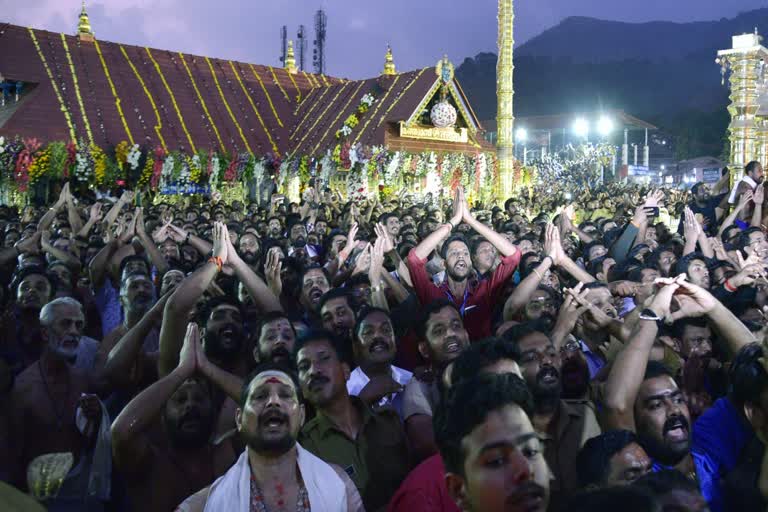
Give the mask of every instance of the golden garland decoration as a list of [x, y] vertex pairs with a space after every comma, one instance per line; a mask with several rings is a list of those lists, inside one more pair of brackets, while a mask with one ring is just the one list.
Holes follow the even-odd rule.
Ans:
[[284, 127], [282, 120], [279, 117], [275, 107], [269, 93], [266, 88], [261, 78], [256, 71], [253, 64], [249, 64], [250, 67], [253, 74], [256, 78], [260, 85], [267, 99], [274, 116], [278, 123], [280, 127]]
[[159, 65], [154, 58], [149, 48], [145, 47], [146, 52], [150, 60], [159, 74], [160, 78], [168, 93], [180, 122], [182, 128], [189, 142], [192, 153], [197, 153], [195, 145], [187, 128], [181, 112], [176, 101], [175, 97], [164, 76]]
[[346, 84], [342, 87], [341, 87], [335, 96], [331, 100], [325, 108], [316, 118], [313, 124], [306, 131], [304, 137], [300, 140], [296, 146], [297, 149], [303, 144], [307, 137], [313, 130], [319, 121], [324, 117], [326, 113], [339, 97], [341, 93], [345, 88]]
[[[326, 87], [318, 99], [313, 102], [313, 105], [309, 109], [304, 115], [299, 123], [296, 127], [291, 134], [289, 138], [294, 139], [298, 133], [301, 127], [308, 118], [310, 118], [312, 112], [317, 108], [320, 103], [322, 99], [328, 92], [331, 89]], [[309, 97], [309, 95], [306, 96]]]
[[390, 105], [380, 118], [376, 128], [377, 129], [380, 127], [386, 117], [389, 113], [399, 102], [403, 97], [408, 90], [414, 85], [426, 70], [431, 68], [423, 68], [412, 80], [399, 94], [398, 96]]
[[99, 45], [98, 40], [94, 40], [95, 47], [101, 63], [104, 72], [113, 95], [118, 113], [131, 145], [135, 143], [121, 107], [121, 101], [118, 95]]
[[302, 70], [302, 74], [303, 74], [305, 78], [309, 83], [312, 88], [316, 88], [320, 87], [319, 81], [315, 80], [317, 79], [310, 74], [309, 74], [305, 71]]
[[361, 136], [365, 131], [367, 127], [371, 121], [376, 115], [380, 108], [384, 103], [388, 96], [391, 94], [400, 78], [402, 75], [398, 74], [395, 78], [387, 92], [377, 103], [376, 107], [370, 115], [360, 131], [353, 141], [352, 145], [356, 144]]
[[276, 155], [280, 155], [279, 149], [272, 137], [272, 136], [256, 106], [251, 95], [248, 92], [243, 82], [232, 61], [230, 59], [229, 63], [237, 81], [251, 106], [254, 112], [269, 140], [273, 150]]
[[228, 103], [225, 98], [214, 69], [211, 63], [210, 58], [206, 57], [205, 58], [211, 72], [213, 79], [217, 89], [229, 115], [235, 126], [238, 130], [246, 148], [248, 152], [252, 154], [253, 152], [250, 147], [241, 127], [237, 121]]
[[30, 36], [48, 76], [56, 96], [60, 104], [60, 109], [64, 114], [70, 134], [71, 140], [74, 141], [77, 139], [74, 125], [73, 125], [70, 113], [67, 108], [60, 91], [55, 82], [53, 75], [45, 57], [43, 54], [39, 44], [32, 28], [27, 28]]
[[[365, 81], [360, 81], [357, 88], [353, 92], [350, 96], [346, 103], [338, 112], [336, 116], [333, 120], [329, 125], [325, 133], [320, 137], [310, 153], [310, 155], [314, 154], [319, 148], [319, 147], [322, 142], [328, 135], [342, 115], [347, 109], [351, 103], [354, 99], [359, 93], [362, 87], [365, 83]], [[344, 83], [341, 89], [342, 90], [349, 84], [353, 82], [344, 82]]]
[[220, 146], [222, 153], [226, 150], [218, 130], [210, 114], [206, 104], [200, 92], [182, 53], [178, 51], [178, 54], [185, 69], [189, 77], [190, 81], [205, 114], [215, 134]]
[[325, 75], [321, 74], [320, 76], [322, 80], [324, 85], [326, 86], [330, 86], [330, 84], [326, 78]]
[[301, 90], [299, 88], [296, 81], [295, 80], [292, 73], [288, 72], [286, 72], [291, 82], [296, 89], [297, 93], [296, 102], [300, 102], [302, 98]]
[[289, 96], [285, 90], [280, 83], [276, 74], [273, 67], [269, 66], [268, 67], [268, 68], [272, 74], [274, 83], [278, 86], [279, 89], [282, 93], [287, 101], [289, 102], [291, 101]]
[[126, 59], [130, 67], [134, 73], [140, 84], [152, 107], [156, 117], [157, 123], [154, 127], [156, 133], [163, 149], [167, 152], [167, 147], [161, 133], [162, 125], [160, 114], [151, 95], [138, 71], [130, 59], [125, 49], [122, 45], [119, 45], [120, 50]]
[[296, 116], [301, 109], [304, 104], [311, 98], [314, 93], [314, 90], [313, 90], [303, 98], [301, 102], [298, 103], [293, 113]]
[[60, 34], [65, 54], [72, 76], [76, 98], [81, 111], [81, 115], [89, 142], [92, 144], [93, 140], [92, 132], [80, 91], [79, 83], [66, 39], [65, 35], [62, 33]]

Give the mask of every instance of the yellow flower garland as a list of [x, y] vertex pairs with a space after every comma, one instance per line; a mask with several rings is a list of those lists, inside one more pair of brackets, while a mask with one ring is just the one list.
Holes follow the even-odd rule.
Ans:
[[304, 135], [295, 148], [299, 148], [304, 142], [309, 134], [312, 133], [315, 127], [320, 120], [324, 117], [326, 113], [329, 109], [336, 101], [346, 86], [346, 83], [345, 86], [341, 87], [337, 93], [328, 104], [324, 110], [320, 114], [316, 116], [314, 123], [307, 129]]
[[154, 58], [149, 48], [145, 46], [146, 53], [157, 71], [170, 97], [170, 98], [180, 122], [182, 128], [190, 145], [192, 152], [196, 153], [197, 151], [191, 136], [187, 128], [181, 112], [179, 108], [174, 95], [165, 78], [159, 65]]
[[156, 133], [163, 149], [167, 152], [167, 146], [161, 133], [162, 123], [160, 115], [153, 98], [151, 95], [138, 71], [130, 59], [125, 49], [122, 45], [119, 45], [121, 51], [139, 82], [155, 113], [157, 123], [154, 127]]
[[154, 170], [154, 159], [152, 155], [148, 154], [146, 158], [145, 165], [139, 178], [137, 184], [137, 189], [140, 189], [148, 185], [153, 174]]
[[78, 103], [88, 139], [89, 143], [93, 143], [93, 137], [90, 125], [80, 91], [78, 79], [75, 70], [70, 52], [67, 44], [65, 35], [61, 33], [61, 39], [72, 77], [75, 93]]
[[34, 157], [28, 168], [28, 182], [30, 185], [36, 182], [38, 178], [42, 177], [49, 170], [50, 158], [50, 150], [47, 148]]
[[249, 153], [253, 153], [241, 127], [234, 116], [230, 107], [224, 96], [220, 85], [214, 69], [211, 63], [210, 58], [206, 57], [205, 58], [211, 72], [214, 82], [227, 111], [232, 121], [237, 129], [246, 148]]
[[126, 118], [124, 116], [121, 106], [121, 100], [118, 96], [116, 89], [108, 69], [99, 45], [98, 40], [94, 40], [95, 47], [113, 96], [115, 100], [115, 104], [121, 121], [126, 132], [128, 139], [132, 145], [135, 143], [131, 132], [128, 126]]
[[381, 106], [385, 103], [386, 98], [390, 95], [395, 88], [395, 86], [399, 80], [402, 75], [397, 74], [395, 78], [390, 87], [383, 97], [377, 101], [377, 104], [373, 112], [369, 115], [367, 120], [357, 135], [352, 143], [352, 146], [356, 144], [361, 136], [365, 131], [367, 127], [371, 121], [376, 115]]
[[380, 118], [378, 123], [376, 127], [378, 129], [384, 121], [386, 117], [389, 113], [399, 101], [403, 98], [405, 94], [418, 80], [426, 70], [432, 68], [423, 68], [401, 92], [398, 96], [390, 105]]
[[107, 158], [105, 153], [99, 147], [92, 143], [90, 145], [90, 151], [94, 161], [94, 170], [95, 182], [98, 186], [104, 184], [107, 165]]
[[289, 96], [285, 90], [280, 83], [276, 74], [273, 67], [270, 66], [268, 67], [273, 77], [274, 82], [282, 93], [287, 101], [289, 102], [291, 101]]
[[330, 86], [330, 84], [326, 78], [325, 75], [321, 74], [320, 76], [322, 80], [324, 85], [326, 86]]
[[[360, 81], [358, 86], [350, 96], [345, 105], [340, 109], [339, 109], [337, 114], [333, 121], [329, 124], [328, 128], [324, 134], [320, 137], [310, 153], [308, 154], [312, 155], [315, 154], [323, 140], [324, 140], [337, 122], [350, 105], [354, 98], [356, 98], [365, 82], [364, 81]], [[340, 91], [344, 89], [349, 84], [353, 82], [344, 82], [344, 83]]]
[[126, 141], [121, 141], [115, 148], [115, 159], [119, 166], [122, 171], [127, 161], [127, 156], [131, 148], [131, 144]]
[[294, 130], [290, 135], [290, 139], [294, 139], [298, 133], [305, 121], [311, 117], [311, 113], [318, 107], [321, 102], [322, 98], [327, 94], [330, 88], [326, 88], [321, 94], [319, 98], [313, 102], [313, 104], [307, 112], [303, 116], [301, 120]]
[[304, 71], [302, 71], [302, 73], [312, 88], [316, 88], [320, 87], [320, 83], [318, 82], [316, 78]]
[[221, 152], [225, 152], [225, 147], [217, 127], [214, 123], [204, 100], [200, 93], [200, 92], [188, 66], [183, 55], [180, 51], [178, 54], [187, 73], [191, 83], [209, 123], [213, 130], [220, 145]]
[[266, 88], [261, 78], [256, 71], [253, 64], [249, 64], [250, 67], [253, 74], [256, 78], [260, 85], [267, 99], [274, 116], [278, 123], [280, 127], [284, 126], [282, 121], [279, 117], [275, 107], [269, 93]]
[[33, 43], [51, 83], [56, 96], [60, 104], [60, 109], [63, 113], [70, 133], [70, 140], [75, 140], [77, 139], [74, 125], [73, 125], [70, 112], [67, 108], [60, 91], [55, 82], [52, 72], [42, 51], [32, 28], [28, 28], [29, 33]]
[[257, 118], [269, 140], [273, 150], [276, 155], [280, 155], [279, 149], [272, 137], [271, 133], [265, 124], [263, 119], [256, 106], [251, 95], [248, 92], [243, 82], [232, 61], [228, 61], [232, 70], [243, 92], [251, 106]]
[[288, 72], [286, 72], [291, 82], [297, 91], [296, 102], [300, 102], [302, 98], [301, 90], [299, 88], [296, 81], [295, 80], [292, 73]]

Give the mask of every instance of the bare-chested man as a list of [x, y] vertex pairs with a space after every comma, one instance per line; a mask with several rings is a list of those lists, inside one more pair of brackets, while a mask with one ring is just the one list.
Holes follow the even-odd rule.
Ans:
[[179, 509], [184, 512], [198, 512], [206, 509], [233, 512], [251, 512], [253, 502], [263, 507], [255, 509], [270, 511], [286, 510], [293, 511], [355, 512], [363, 510], [361, 497], [348, 475], [339, 467], [325, 462], [301, 447], [297, 442], [298, 433], [305, 418], [305, 412], [296, 378], [281, 366], [269, 362], [259, 365], [243, 388], [241, 406], [236, 413], [237, 430], [247, 443], [247, 449], [229, 471], [212, 485], [187, 499]]
[[[207, 376], [229, 394], [238, 395], [242, 380], [227, 374], [222, 377], [221, 369], [213, 369], [202, 349], [199, 332], [195, 324], [189, 324], [178, 364], [174, 370], [144, 390], [129, 403], [112, 425], [112, 446], [115, 465], [125, 479], [133, 509], [145, 512], [173, 510], [185, 497], [210, 484], [230, 467], [236, 456], [229, 440], [220, 441], [212, 439], [215, 419], [215, 413], [211, 399], [212, 388]], [[163, 434], [158, 440], [152, 431], [159, 420]]]
[[26, 470], [29, 463], [37, 456], [50, 453], [73, 452], [76, 466], [89, 456], [90, 443], [76, 426], [76, 413], [79, 406], [91, 426], [83, 431], [93, 433], [97, 429], [101, 418], [101, 409], [96, 396], [88, 393], [90, 386], [90, 377], [73, 367], [84, 326], [84, 317], [81, 305], [73, 298], [63, 297], [50, 302], [40, 310], [40, 324], [44, 346], [40, 359], [20, 374], [15, 381], [11, 397], [10, 410], [11, 426], [10, 445], [7, 452], [12, 465], [11, 476], [13, 483], [22, 489], [26, 488]]

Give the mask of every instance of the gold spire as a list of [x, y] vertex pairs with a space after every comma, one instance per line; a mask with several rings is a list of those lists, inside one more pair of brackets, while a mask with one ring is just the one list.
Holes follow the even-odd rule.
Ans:
[[388, 44], [385, 59], [385, 63], [382, 75], [392, 76], [397, 74], [396, 69], [392, 51], [390, 46]]
[[289, 73], [296, 74], [298, 71], [296, 64], [295, 56], [294, 52], [293, 41], [288, 39], [287, 55], [285, 61], [285, 68]]
[[83, 0], [82, 5], [82, 9], [79, 17], [78, 30], [77, 34], [78, 38], [82, 41], [93, 41], [95, 38], [90, 24], [89, 17], [86, 11], [85, 0]]

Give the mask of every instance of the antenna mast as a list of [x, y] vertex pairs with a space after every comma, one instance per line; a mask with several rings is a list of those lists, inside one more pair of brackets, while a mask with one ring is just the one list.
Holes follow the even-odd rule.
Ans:
[[280, 32], [281, 42], [281, 54], [279, 60], [282, 66], [284, 66], [287, 53], [287, 26], [283, 25]]
[[307, 46], [307, 44], [305, 27], [302, 23], [299, 27], [297, 34], [297, 38], [299, 57], [299, 69], [304, 72], [305, 68], [305, 53]]
[[319, 9], [315, 15], [315, 35], [313, 55], [313, 60], [314, 70], [316, 74], [325, 74], [326, 65], [325, 54], [325, 46], [327, 27], [327, 17], [323, 9]]

